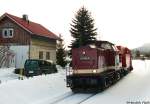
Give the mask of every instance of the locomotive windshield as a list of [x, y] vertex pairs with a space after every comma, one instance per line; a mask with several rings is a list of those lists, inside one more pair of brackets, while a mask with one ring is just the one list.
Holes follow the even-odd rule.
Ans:
[[113, 47], [116, 47], [114, 45], [107, 43], [102, 43], [100, 47], [107, 50], [117, 50]]

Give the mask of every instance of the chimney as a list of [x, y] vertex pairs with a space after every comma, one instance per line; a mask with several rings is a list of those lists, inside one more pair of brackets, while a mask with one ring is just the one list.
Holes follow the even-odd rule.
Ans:
[[29, 20], [28, 19], [28, 15], [24, 14], [23, 13], [22, 19], [23, 17], [23, 20], [28, 22]]

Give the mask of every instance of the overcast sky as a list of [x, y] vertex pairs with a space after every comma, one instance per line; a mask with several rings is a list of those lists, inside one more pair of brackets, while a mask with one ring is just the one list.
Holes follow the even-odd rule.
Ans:
[[134, 48], [140, 46], [145, 43], [150, 43], [150, 0], [0, 0], [0, 15], [1, 15], [6, 12], [21, 17], [23, 13], [29, 16], [29, 20], [36, 22], [41, 24], [57, 35], [62, 34], [63, 37], [65, 41], [65, 44], [68, 45], [72, 39], [69, 31], [70, 29], [70, 24], [75, 14], [78, 10], [80, 7], [84, 6], [90, 11], [95, 21], [95, 27], [98, 28], [97, 33], [98, 31], [98, 35], [97, 37], [103, 40], [107, 40], [112, 42], [118, 45], [122, 45], [126, 46], [130, 48]]

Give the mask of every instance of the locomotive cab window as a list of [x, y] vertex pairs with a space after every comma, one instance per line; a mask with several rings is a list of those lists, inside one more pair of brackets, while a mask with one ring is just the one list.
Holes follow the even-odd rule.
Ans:
[[107, 43], [102, 43], [101, 46], [101, 48], [110, 50], [114, 49], [111, 47], [113, 46]]
[[118, 50], [115, 45], [112, 45], [113, 50], [116, 51]]

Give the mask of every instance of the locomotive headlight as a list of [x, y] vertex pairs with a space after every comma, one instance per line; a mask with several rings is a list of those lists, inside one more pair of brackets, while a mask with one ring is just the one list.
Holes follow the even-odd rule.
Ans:
[[97, 71], [98, 70], [93, 70], [93, 73], [96, 73]]

